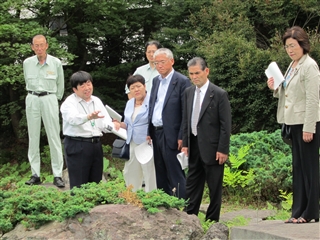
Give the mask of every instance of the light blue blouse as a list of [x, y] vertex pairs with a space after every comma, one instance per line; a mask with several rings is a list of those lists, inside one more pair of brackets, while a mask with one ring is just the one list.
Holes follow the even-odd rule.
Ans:
[[141, 106], [140, 111], [137, 115], [133, 122], [132, 119], [132, 115], [134, 112], [135, 102], [135, 98], [130, 99], [127, 103], [125, 108], [124, 115], [124, 122], [127, 126], [127, 138], [126, 142], [129, 144], [131, 140], [135, 142], [136, 144], [140, 144], [146, 141], [148, 125], [149, 100], [150, 96], [147, 94]]

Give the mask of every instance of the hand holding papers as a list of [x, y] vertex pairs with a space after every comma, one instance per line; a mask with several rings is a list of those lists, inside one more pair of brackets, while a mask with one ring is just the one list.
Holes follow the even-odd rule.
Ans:
[[[115, 126], [108, 126], [107, 129], [109, 131], [116, 135], [125, 140], [127, 139], [127, 133], [126, 129], [121, 128], [117, 131], [114, 127]], [[117, 121], [120, 122], [121, 122], [122, 116], [115, 111], [110, 107], [107, 105], [105, 105], [107, 111], [112, 119]]]
[[116, 135], [125, 140], [127, 139], [127, 133], [126, 129], [121, 128], [118, 130], [116, 130], [114, 126], [110, 126], [110, 124], [107, 128], [107, 130]]
[[187, 168], [188, 168], [188, 157], [183, 153], [185, 152], [179, 152], [181, 153], [177, 154], [177, 158], [181, 166], [182, 170], [183, 170]]
[[116, 121], [121, 122], [122, 116], [119, 114], [117, 112], [107, 105], [104, 106], [106, 107], [108, 114], [109, 112], [110, 117], [114, 120], [118, 120]]
[[268, 67], [265, 71], [265, 73], [268, 78], [273, 77], [274, 79], [274, 90], [276, 90], [284, 80], [284, 76], [282, 75], [281, 71], [278, 66], [276, 62], [271, 62]]

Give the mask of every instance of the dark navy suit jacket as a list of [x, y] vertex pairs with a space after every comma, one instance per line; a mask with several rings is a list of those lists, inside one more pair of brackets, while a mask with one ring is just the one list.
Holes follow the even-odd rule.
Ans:
[[[167, 91], [163, 107], [162, 115], [163, 127], [165, 138], [168, 145], [171, 149], [177, 149], [178, 145], [177, 143], [178, 139], [182, 140], [182, 113], [183, 109], [184, 93], [185, 89], [191, 85], [190, 80], [185, 76], [178, 72], [174, 71], [170, 84]], [[150, 98], [149, 107], [150, 105], [149, 114], [149, 129], [148, 134], [152, 139], [154, 136], [153, 132], [152, 117], [157, 97], [160, 81], [158, 77], [153, 78], [153, 86], [151, 91]]]
[[[217, 151], [225, 154], [229, 154], [229, 149], [231, 130], [231, 108], [227, 92], [219, 87], [210, 82], [208, 88], [203, 100], [199, 117], [197, 128], [197, 133], [198, 145], [203, 162], [204, 162], [208, 165], [220, 164], [215, 160]], [[196, 85], [185, 90], [184, 114], [183, 123], [184, 127], [183, 142], [183, 147], [188, 147], [189, 153], [193, 150], [190, 149], [191, 119]]]

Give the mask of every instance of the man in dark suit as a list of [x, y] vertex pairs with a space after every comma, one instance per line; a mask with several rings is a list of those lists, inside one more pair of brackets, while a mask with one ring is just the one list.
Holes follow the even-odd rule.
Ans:
[[224, 172], [224, 164], [228, 158], [231, 129], [231, 109], [227, 92], [212, 83], [208, 79], [209, 69], [202, 58], [197, 57], [192, 59], [188, 62], [189, 77], [195, 85], [186, 89], [184, 97], [183, 122], [183, 145], [182, 152], [189, 157], [189, 167], [186, 185], [186, 199], [189, 199], [188, 204], [185, 210], [188, 214], [198, 214], [202, 198], [205, 182], [207, 182], [210, 198], [210, 203], [206, 215], [206, 220], [219, 221], [221, 205], [223, 176]]
[[185, 175], [177, 159], [177, 155], [180, 151], [182, 147], [182, 121], [183, 99], [184, 90], [191, 85], [190, 80], [186, 77], [173, 69], [174, 60], [172, 52], [168, 49], [164, 48], [159, 48], [154, 54], [154, 63], [160, 75], [154, 78], [150, 98], [149, 122], [148, 135], [147, 139], [153, 142], [155, 168], [156, 172], [157, 188], [162, 189], [168, 194], [176, 196], [180, 198], [185, 198]]

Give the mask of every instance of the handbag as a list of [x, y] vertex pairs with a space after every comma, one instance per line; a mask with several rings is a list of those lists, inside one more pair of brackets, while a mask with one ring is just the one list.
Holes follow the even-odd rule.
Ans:
[[126, 143], [126, 141], [122, 139], [116, 139], [113, 143], [112, 153], [112, 157], [115, 158], [117, 158], [125, 160], [129, 160], [130, 150], [130, 145]]
[[281, 136], [284, 142], [289, 145], [292, 145], [292, 139], [291, 126], [289, 125], [285, 125], [287, 124], [283, 123], [281, 129]]

